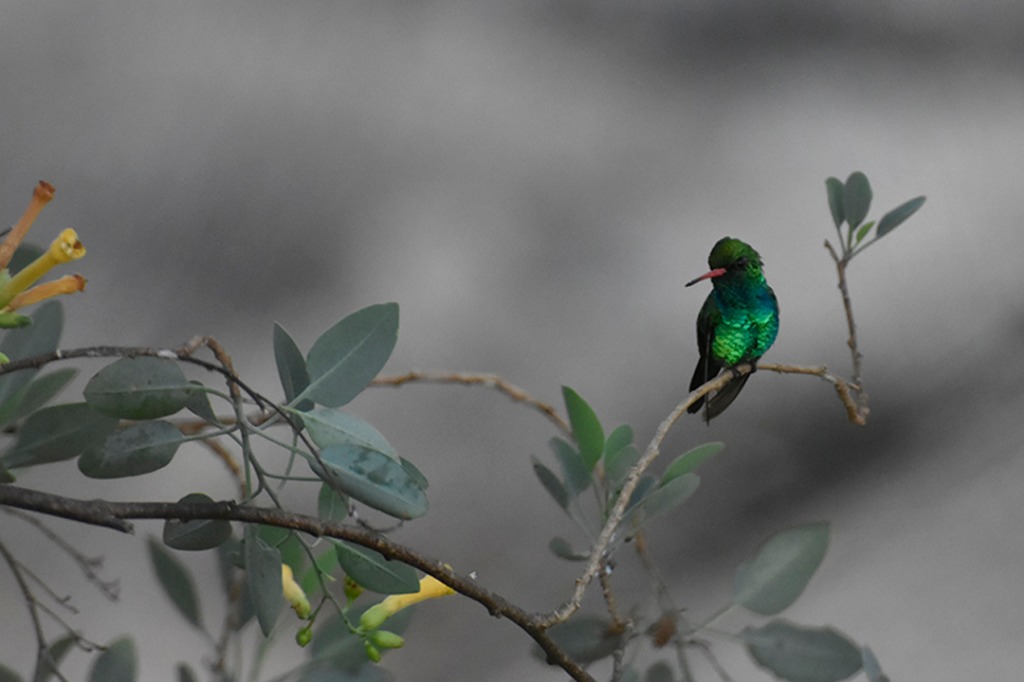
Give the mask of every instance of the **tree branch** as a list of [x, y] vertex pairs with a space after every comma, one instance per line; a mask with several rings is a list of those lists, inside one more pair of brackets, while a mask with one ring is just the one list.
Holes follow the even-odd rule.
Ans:
[[0, 504], [109, 528], [128, 533], [133, 532], [133, 526], [128, 519], [224, 520], [269, 525], [305, 533], [317, 537], [329, 537], [348, 541], [376, 550], [389, 559], [401, 561], [435, 577], [465, 596], [483, 605], [492, 616], [507, 618], [527, 633], [544, 651], [550, 664], [559, 666], [578, 682], [595, 682], [593, 677], [569, 656], [546, 632], [548, 626], [543, 616], [529, 613], [497, 594], [481, 586], [470, 577], [457, 573], [442, 562], [427, 558], [418, 552], [371, 532], [306, 515], [275, 509], [237, 505], [233, 502], [187, 503], [87, 501], [45, 493], [7, 484], [0, 484]]

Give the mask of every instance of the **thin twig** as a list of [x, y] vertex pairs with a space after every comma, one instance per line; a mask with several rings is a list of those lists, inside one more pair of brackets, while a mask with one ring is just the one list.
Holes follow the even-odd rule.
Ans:
[[846, 269], [852, 254], [844, 250], [844, 255], [840, 257], [830, 242], [826, 239], [825, 246], [836, 266], [839, 290], [842, 298], [849, 333], [847, 344], [851, 351], [852, 367], [851, 382], [859, 387], [856, 408], [857, 419], [850, 420], [863, 425], [869, 413], [867, 393], [862, 389], [861, 370], [862, 355], [859, 350], [851, 300], [847, 284]]
[[85, 555], [38, 519], [17, 509], [7, 508], [2, 510], [35, 527], [37, 531], [53, 543], [70, 557], [76, 563], [86, 579], [98, 588], [107, 599], [115, 602], [119, 597], [119, 584], [117, 580], [106, 581], [99, 576], [97, 569], [101, 568], [103, 561], [101, 557], [89, 557]]
[[538, 411], [564, 434], [571, 437], [571, 429], [553, 406], [535, 398], [523, 389], [510, 383], [498, 375], [482, 373], [458, 372], [439, 372], [411, 371], [403, 374], [380, 376], [371, 382], [371, 386], [387, 386], [398, 387], [410, 382], [431, 383], [452, 383], [470, 386], [479, 385], [501, 392], [514, 401], [522, 403]]

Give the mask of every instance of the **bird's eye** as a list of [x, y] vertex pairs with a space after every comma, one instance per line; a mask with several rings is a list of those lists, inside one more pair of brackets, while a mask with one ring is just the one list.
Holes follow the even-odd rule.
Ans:
[[748, 259], [745, 257], [740, 257], [735, 263], [735, 267], [738, 269], [745, 269], [748, 264]]

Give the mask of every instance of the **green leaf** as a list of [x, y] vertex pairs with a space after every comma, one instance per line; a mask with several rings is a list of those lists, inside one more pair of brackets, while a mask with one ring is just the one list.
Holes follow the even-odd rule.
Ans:
[[185, 406], [188, 410], [209, 424], [220, 425], [221, 423], [214, 411], [209, 400], [209, 394], [205, 387], [200, 382], [193, 380], [189, 380], [187, 385], [191, 386]]
[[99, 413], [83, 403], [56, 405], [38, 410], [26, 419], [19, 430], [15, 445], [4, 457], [4, 464], [9, 468], [43, 464], [75, 458], [86, 450], [103, 442], [117, 427], [117, 420]]
[[886, 213], [878, 223], [877, 238], [883, 237], [904, 222], [923, 206], [926, 200], [926, 196], [920, 196], [906, 202]]
[[660, 484], [653, 490], [648, 493], [633, 506], [624, 518], [624, 524], [633, 524], [636, 528], [663, 515], [681, 504], [693, 494], [699, 486], [700, 479], [696, 474], [687, 473]]
[[41, 407], [51, 399], [71, 381], [78, 372], [73, 368], [64, 368], [40, 377], [26, 384], [9, 396], [5, 402], [0, 406], [0, 428], [9, 425], [25, 417]]
[[572, 659], [582, 664], [588, 664], [612, 655], [622, 642], [622, 629], [613, 627], [612, 623], [606, 618], [590, 615], [578, 615], [563, 623], [554, 626], [548, 631], [550, 636], [566, 653]]
[[176, 674], [178, 682], [199, 682], [199, 679], [194, 671], [185, 663], [178, 663], [176, 667]]
[[660, 480], [660, 486], [673, 479], [696, 470], [701, 463], [725, 449], [725, 444], [721, 442], [710, 442], [698, 446], [677, 457], [666, 469]]
[[875, 221], [868, 221], [862, 225], [857, 231], [854, 240], [855, 245], [860, 243], [866, 236], [870, 231], [875, 224]]
[[632, 428], [627, 425], [621, 425], [613, 430], [608, 436], [605, 442], [604, 449], [604, 454], [605, 460], [633, 443], [634, 434]]
[[399, 459], [402, 466], [405, 471], [422, 490], [427, 490], [429, 486], [429, 481], [419, 469], [410, 461], [401, 457]]
[[410, 566], [399, 561], [389, 560], [375, 550], [352, 543], [335, 540], [338, 561], [347, 576], [366, 589], [383, 594], [391, 594], [414, 593], [419, 591], [419, 582], [416, 571]]
[[186, 379], [177, 363], [167, 359], [151, 357], [120, 358], [101, 370], [88, 382], [83, 392], [86, 402], [96, 410], [112, 417], [137, 420], [153, 419], [174, 414], [185, 407], [194, 388]]
[[553, 537], [549, 542], [549, 549], [558, 557], [570, 561], [584, 561], [589, 558], [589, 554], [575, 550], [569, 542], [569, 541], [561, 537]]
[[89, 677], [89, 682], [132, 682], [136, 679], [137, 659], [133, 641], [128, 637], [122, 637], [108, 645], [94, 661]]
[[320, 450], [320, 461], [310, 461], [310, 466], [316, 475], [335, 490], [383, 512], [402, 519], [416, 518], [426, 513], [428, 506], [426, 494], [415, 478], [398, 462], [378, 451], [351, 443], [338, 443]]
[[861, 650], [862, 658], [862, 668], [869, 682], [889, 682], [888, 676], [883, 672], [877, 659], [870, 647], [863, 646]]
[[181, 432], [172, 423], [162, 420], [155, 420], [133, 424], [110, 435], [103, 444], [87, 449], [78, 460], [78, 469], [89, 478], [116, 478], [143, 475], [160, 469], [170, 463], [183, 439]]
[[318, 496], [318, 517], [323, 520], [341, 523], [349, 516], [349, 506], [347, 498], [334, 490], [326, 484], [322, 484]]
[[44, 656], [40, 661], [36, 674], [33, 679], [33, 682], [48, 682], [53, 676], [59, 668], [60, 663], [64, 658], [68, 652], [74, 649], [78, 642], [78, 637], [69, 634], [62, 637], [47, 646]]
[[869, 211], [872, 199], [872, 191], [867, 177], [861, 171], [856, 171], [849, 176], [845, 184], [843, 195], [843, 204], [846, 220], [852, 230], [861, 224]]
[[[169, 519], [165, 522], [162, 537], [164, 544], [174, 549], [188, 551], [200, 551], [218, 547], [229, 540], [232, 532], [230, 522], [222, 519], [200, 519], [184, 521], [179, 519]], [[210, 504], [214, 501], [207, 495], [200, 493], [191, 493], [178, 500], [178, 504]]]
[[571, 388], [563, 386], [562, 391], [573, 434], [582, 456], [588, 467], [592, 469], [602, 456], [605, 442], [603, 430], [594, 410]]
[[[56, 301], [47, 301], [38, 307], [31, 316], [32, 324], [26, 328], [7, 330], [0, 342], [0, 351], [12, 361], [55, 352], [58, 347], [63, 325], [63, 315], [60, 303]], [[22, 388], [40, 371], [35, 368], [18, 371], [0, 376], [0, 405]]]
[[568, 442], [555, 436], [548, 443], [559, 462], [564, 478], [566, 491], [570, 497], [574, 497], [588, 488], [592, 481], [591, 471], [578, 451]]
[[339, 407], [348, 403], [360, 393], [380, 371], [390, 356], [396, 344], [400, 310], [395, 302], [370, 306], [348, 316], [335, 325], [316, 340], [309, 352], [306, 364], [311, 383], [291, 403], [296, 404], [307, 398], [327, 407]]
[[737, 570], [734, 585], [734, 602], [752, 611], [764, 615], [773, 615], [785, 609], [797, 599], [823, 560], [829, 544], [829, 525], [824, 521], [781, 531], [764, 543], [753, 560], [740, 566]]
[[564, 485], [558, 477], [552, 471], [536, 458], [533, 458], [533, 469], [545, 489], [560, 507], [567, 510], [571, 499]]
[[628, 445], [607, 457], [605, 463], [605, 477], [608, 488], [617, 494], [631, 469], [635, 466], [639, 459], [639, 452], [634, 446]]
[[774, 620], [759, 628], [747, 627], [740, 634], [747, 646], [748, 652], [759, 665], [781, 678], [793, 682], [837, 682], [855, 675], [861, 668], [861, 652], [848, 638], [833, 628], [809, 628], [798, 626], [783, 620]]
[[23, 677], [15, 671], [0, 663], [0, 682], [23, 682]]
[[247, 524], [244, 531], [243, 558], [246, 575], [247, 594], [251, 600], [262, 632], [265, 636], [269, 636], [280, 613], [284, 601], [281, 562], [280, 555], [277, 549], [267, 546], [259, 536], [257, 527], [252, 524]]
[[644, 678], [644, 682], [675, 682], [671, 667], [665, 661], [658, 661], [651, 666], [646, 672]]
[[825, 181], [829, 206], [836, 227], [839, 228], [845, 219], [845, 215], [843, 203], [844, 185], [838, 178], [830, 177]]
[[181, 562], [169, 552], [153, 537], [148, 537], [148, 545], [151, 561], [158, 579], [164, 591], [184, 618], [197, 628], [202, 628], [198, 600], [191, 574]]
[[313, 442], [321, 448], [341, 444], [353, 444], [379, 453], [397, 462], [399, 458], [392, 446], [373, 426], [353, 414], [330, 408], [316, 408], [305, 412], [293, 411], [301, 418], [306, 427]]
[[338, 561], [336, 548], [329, 546], [325, 546], [323, 550], [314, 559], [315, 566], [312, 565], [304, 571], [299, 581], [301, 587], [307, 595], [315, 595], [320, 589], [320, 583], [317, 577], [318, 570], [323, 575], [328, 576], [332, 576], [339, 565]]
[[[290, 403], [309, 386], [309, 374], [306, 367], [306, 363], [296, 343], [284, 328], [275, 322], [273, 329], [273, 347], [279, 378], [282, 385], [286, 403]], [[304, 400], [294, 406], [298, 411], [309, 411], [314, 405], [311, 400]]]

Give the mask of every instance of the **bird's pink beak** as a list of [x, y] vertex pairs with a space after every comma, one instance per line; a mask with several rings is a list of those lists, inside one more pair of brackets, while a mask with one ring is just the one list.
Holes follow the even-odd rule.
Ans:
[[685, 284], [686, 287], [690, 286], [700, 281], [717, 277], [723, 275], [727, 272], [726, 268], [716, 268], [692, 280]]

